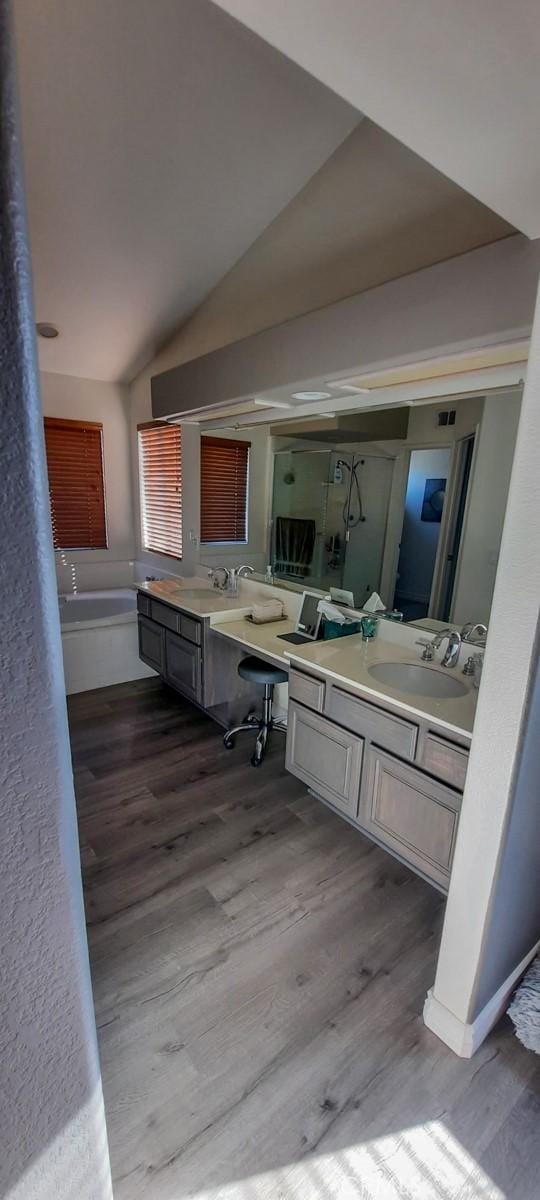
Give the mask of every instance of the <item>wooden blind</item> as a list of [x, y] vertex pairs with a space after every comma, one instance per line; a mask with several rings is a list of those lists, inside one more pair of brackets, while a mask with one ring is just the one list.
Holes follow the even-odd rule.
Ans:
[[144, 549], [180, 559], [182, 555], [182, 477], [181, 432], [180, 426], [159, 422], [151, 422], [138, 426], [142, 539]]
[[99, 549], [107, 547], [102, 444], [102, 424], [45, 417], [44, 423], [54, 550]]
[[248, 470], [250, 442], [202, 435], [201, 440], [201, 543], [212, 543], [247, 542]]

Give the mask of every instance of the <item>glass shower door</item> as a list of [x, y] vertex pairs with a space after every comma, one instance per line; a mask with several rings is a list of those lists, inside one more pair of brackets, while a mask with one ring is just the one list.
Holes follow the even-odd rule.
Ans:
[[307, 587], [328, 590], [330, 586], [341, 586], [345, 550], [344, 537], [343, 508], [347, 501], [348, 481], [336, 467], [339, 455], [332, 450], [278, 451], [274, 458], [272, 518], [272, 567], [276, 577], [303, 584]]

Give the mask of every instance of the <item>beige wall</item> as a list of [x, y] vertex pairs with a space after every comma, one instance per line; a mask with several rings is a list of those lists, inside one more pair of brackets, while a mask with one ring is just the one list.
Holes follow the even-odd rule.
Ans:
[[129, 449], [129, 428], [127, 390], [124, 385], [96, 381], [49, 373], [41, 373], [41, 392], [43, 411], [46, 416], [101, 422], [103, 426], [103, 446], [108, 545], [106, 550], [64, 551], [55, 553], [57, 580], [60, 591], [70, 591], [75, 583], [79, 590], [121, 586], [130, 583], [133, 575], [134, 543], [133, 512]]

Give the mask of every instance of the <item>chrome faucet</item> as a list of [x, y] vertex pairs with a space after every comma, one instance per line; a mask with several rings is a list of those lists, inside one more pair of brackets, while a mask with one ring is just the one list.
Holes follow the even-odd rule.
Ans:
[[474, 623], [470, 622], [463, 625], [461, 632], [461, 637], [463, 642], [469, 643], [481, 646], [485, 646], [487, 635], [487, 626], [482, 623]]
[[[228, 585], [230, 573], [226, 567], [222, 566], [214, 568], [208, 572], [208, 578], [212, 580], [214, 588], [225, 590]], [[223, 574], [223, 579], [220, 583], [218, 575], [221, 571]]]
[[245, 577], [245, 573], [249, 573], [249, 575], [254, 574], [254, 568], [249, 565], [241, 565], [236, 570], [236, 574], [238, 578]]
[[435, 635], [431, 644], [434, 651], [440, 647], [444, 639], [448, 638], [448, 645], [440, 666], [452, 668], [455, 667], [458, 661], [461, 649], [462, 639], [460, 633], [454, 629], [446, 628]]

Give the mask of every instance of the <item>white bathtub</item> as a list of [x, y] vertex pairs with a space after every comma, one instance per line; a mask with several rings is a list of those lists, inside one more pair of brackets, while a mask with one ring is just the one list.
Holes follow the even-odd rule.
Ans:
[[59, 605], [63, 652], [66, 693], [70, 694], [124, 682], [154, 674], [138, 657], [138, 641], [136, 599], [136, 590], [126, 588], [77, 593], [59, 597]]

